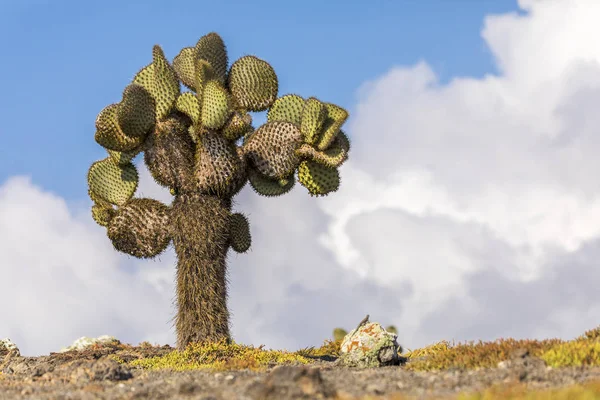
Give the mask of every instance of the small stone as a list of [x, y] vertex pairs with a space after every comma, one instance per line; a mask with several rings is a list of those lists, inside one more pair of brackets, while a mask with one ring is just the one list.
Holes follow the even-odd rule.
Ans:
[[67, 347], [63, 348], [59, 351], [60, 353], [65, 352], [72, 350], [80, 350], [84, 349], [89, 346], [96, 343], [107, 343], [116, 342], [120, 343], [114, 336], [103, 335], [96, 338], [82, 337], [74, 341], [72, 345]]
[[402, 348], [397, 344], [397, 335], [386, 331], [379, 323], [373, 322], [368, 322], [347, 334], [343, 339], [340, 350], [340, 362], [342, 365], [362, 368], [379, 367], [389, 365], [397, 365], [399, 360], [398, 355], [398, 350]]
[[6, 339], [0, 339], [0, 357], [3, 357], [9, 354], [16, 356], [20, 356], [20, 352], [19, 348], [8, 338], [4, 338]]

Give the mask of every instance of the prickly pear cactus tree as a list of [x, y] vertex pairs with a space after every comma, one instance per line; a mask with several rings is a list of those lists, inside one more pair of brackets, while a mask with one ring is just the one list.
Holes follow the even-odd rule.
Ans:
[[[155, 257], [165, 250], [172, 241], [177, 255], [177, 314], [175, 320], [178, 348], [183, 349], [191, 342], [231, 340], [227, 305], [226, 256], [229, 248], [240, 253], [246, 252], [251, 244], [249, 221], [243, 214], [232, 212], [232, 199], [248, 182], [259, 195], [272, 197], [289, 193], [297, 180], [313, 196], [323, 196], [338, 189], [340, 182], [338, 168], [347, 158], [350, 145], [348, 138], [340, 128], [349, 115], [345, 110], [333, 104], [289, 94], [278, 98], [278, 80], [274, 70], [267, 62], [251, 55], [243, 56], [230, 65], [223, 40], [217, 33], [209, 33], [200, 39], [194, 47], [185, 47], [170, 63], [159, 46], [154, 46], [151, 63], [140, 70], [123, 92], [121, 101], [104, 108], [97, 117], [95, 140], [109, 152], [106, 158], [92, 164], [88, 173], [89, 195], [93, 201], [92, 216], [97, 223], [105, 228], [116, 250], [140, 258]], [[174, 198], [170, 206], [151, 198], [135, 198], [139, 175], [131, 160], [142, 151], [146, 166], [157, 183], [169, 189]], [[250, 112], [267, 111], [267, 122], [255, 130]]]

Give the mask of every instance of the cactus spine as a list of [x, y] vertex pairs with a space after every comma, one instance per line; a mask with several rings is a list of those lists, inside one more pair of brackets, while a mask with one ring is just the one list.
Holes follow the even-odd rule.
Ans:
[[[108, 156], [92, 165], [88, 173], [89, 195], [93, 201], [92, 216], [100, 226], [106, 227], [108, 236], [116, 250], [141, 258], [155, 257], [173, 243], [177, 257], [177, 313], [175, 320], [178, 347], [181, 351], [191, 342], [231, 340], [227, 304], [227, 253], [230, 248], [239, 253], [245, 253], [251, 246], [250, 226], [245, 215], [232, 212], [232, 199], [248, 182], [259, 195], [273, 197], [287, 193], [297, 180], [308, 189], [311, 196], [323, 196], [338, 189], [340, 182], [337, 168], [347, 159], [350, 146], [349, 138], [339, 129], [349, 114], [339, 106], [292, 94], [277, 98], [278, 82], [274, 69], [266, 62], [254, 56], [243, 56], [228, 67], [228, 58], [223, 39], [214, 32], [202, 37], [194, 47], [185, 47], [170, 64], [159, 45], [153, 47], [151, 63], [140, 70], [124, 91], [121, 102], [109, 105], [100, 112], [96, 121], [95, 141], [107, 150]], [[138, 184], [138, 174], [131, 160], [140, 152], [144, 153], [144, 162], [157, 183], [169, 189], [175, 200], [170, 206], [153, 199], [133, 198]], [[268, 122], [255, 130], [249, 112], [267, 110]], [[191, 91], [181, 92], [180, 82]]]

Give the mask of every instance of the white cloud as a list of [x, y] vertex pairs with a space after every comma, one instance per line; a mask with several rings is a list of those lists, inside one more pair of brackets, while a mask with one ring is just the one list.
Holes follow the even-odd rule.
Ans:
[[[571, 338], [597, 325], [600, 318], [600, 293], [594, 285], [600, 279], [600, 209], [599, 160], [600, 52], [594, 40], [599, 32], [600, 4], [585, 0], [543, 1], [520, 1], [528, 15], [509, 14], [486, 17], [483, 35], [502, 72], [479, 79], [462, 77], [442, 86], [427, 62], [396, 68], [359, 89], [360, 99], [347, 125], [352, 141], [351, 159], [341, 169], [342, 189], [326, 198], [311, 198], [300, 185], [289, 194], [275, 199], [259, 197], [247, 187], [237, 198], [234, 208], [249, 215], [253, 242], [250, 254], [229, 254], [230, 307], [234, 339], [245, 343], [291, 349], [320, 344], [336, 326], [351, 328], [366, 314], [379, 323], [398, 325], [401, 344], [412, 349], [439, 340], [488, 340], [503, 336]], [[114, 251], [104, 232], [85, 211], [35, 186], [27, 178], [17, 177], [0, 186], [0, 251], [3, 256], [0, 304], [10, 306], [0, 308], [0, 337], [10, 336], [26, 354], [48, 353], [66, 345], [79, 336], [114, 335], [132, 344], [144, 340], [174, 344], [174, 332], [169, 324], [173, 314], [175, 257], [171, 248], [157, 261], [135, 260]], [[169, 192], [155, 185], [143, 167], [139, 194], [170, 202]]]
[[[162, 268], [151, 261], [139, 266], [143, 272], [131, 274], [122, 268], [128, 257], [114, 250], [103, 229], [93, 223], [88, 212], [76, 216], [68, 207], [64, 200], [35, 186], [28, 177], [19, 176], [10, 179], [0, 187], [0, 250], [2, 257], [2, 277], [0, 284], [0, 337], [10, 337], [26, 355], [46, 354], [64, 347], [80, 336], [98, 336], [107, 333], [132, 341], [140, 341], [144, 338], [164, 338], [165, 326], [171, 311], [170, 294], [160, 290], [158, 275]], [[147, 273], [151, 279], [143, 279]]]
[[[415, 289], [414, 296], [402, 303], [406, 310], [397, 323], [404, 328], [408, 322], [415, 327], [404, 331], [407, 342], [422, 344], [424, 338], [490, 339], [503, 335], [542, 335], [570, 337], [598, 323], [600, 296], [593, 290], [580, 289], [587, 302], [573, 304], [564, 299], [527, 316], [532, 320], [525, 325], [513, 324], [498, 330], [497, 320], [518, 320], [519, 303], [561, 295], [559, 282], [568, 285], [595, 273], [594, 258], [576, 268], [570, 266], [574, 259], [595, 251], [593, 243], [600, 235], [600, 195], [596, 171], [600, 170], [597, 108], [600, 104], [600, 53], [594, 39], [600, 4], [583, 1], [522, 2], [530, 12], [525, 16], [510, 14], [486, 18], [483, 34], [503, 73], [481, 79], [459, 78], [446, 85], [438, 84], [435, 74], [424, 61], [412, 67], [394, 67], [383, 77], [361, 87], [361, 100], [349, 126], [353, 141], [353, 171], [344, 178], [361, 184], [342, 188], [343, 195], [330, 198], [326, 211], [334, 220], [324, 241], [334, 252], [347, 254], [339, 259], [348, 269], [361, 270], [370, 265], [373, 278], [384, 285], [392, 276], [408, 280]], [[476, 295], [475, 284], [497, 286], [498, 290]], [[515, 290], [521, 295], [512, 308], [505, 307]], [[401, 240], [389, 246], [392, 229]], [[564, 325], [550, 323], [560, 312]], [[460, 320], [468, 329], [453, 322]], [[582, 313], [594, 318], [581, 319]]]

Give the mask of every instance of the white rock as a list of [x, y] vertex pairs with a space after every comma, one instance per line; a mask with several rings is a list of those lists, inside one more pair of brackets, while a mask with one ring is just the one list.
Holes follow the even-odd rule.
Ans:
[[402, 351], [397, 342], [397, 335], [386, 331], [379, 323], [373, 322], [368, 322], [358, 328], [351, 331], [344, 338], [341, 345], [340, 354], [340, 362], [342, 365], [365, 368], [375, 367], [379, 367], [387, 365], [394, 365], [398, 363], [398, 351]]
[[8, 338], [4, 338], [6, 339], [0, 339], [0, 356], [3, 356], [9, 353], [12, 353], [18, 356], [20, 355], [20, 351], [18, 347]]
[[103, 335], [96, 338], [82, 337], [74, 341], [72, 345], [61, 349], [59, 352], [64, 352], [72, 350], [81, 350], [95, 343], [109, 343], [113, 341], [116, 341], [120, 343], [114, 336]]

